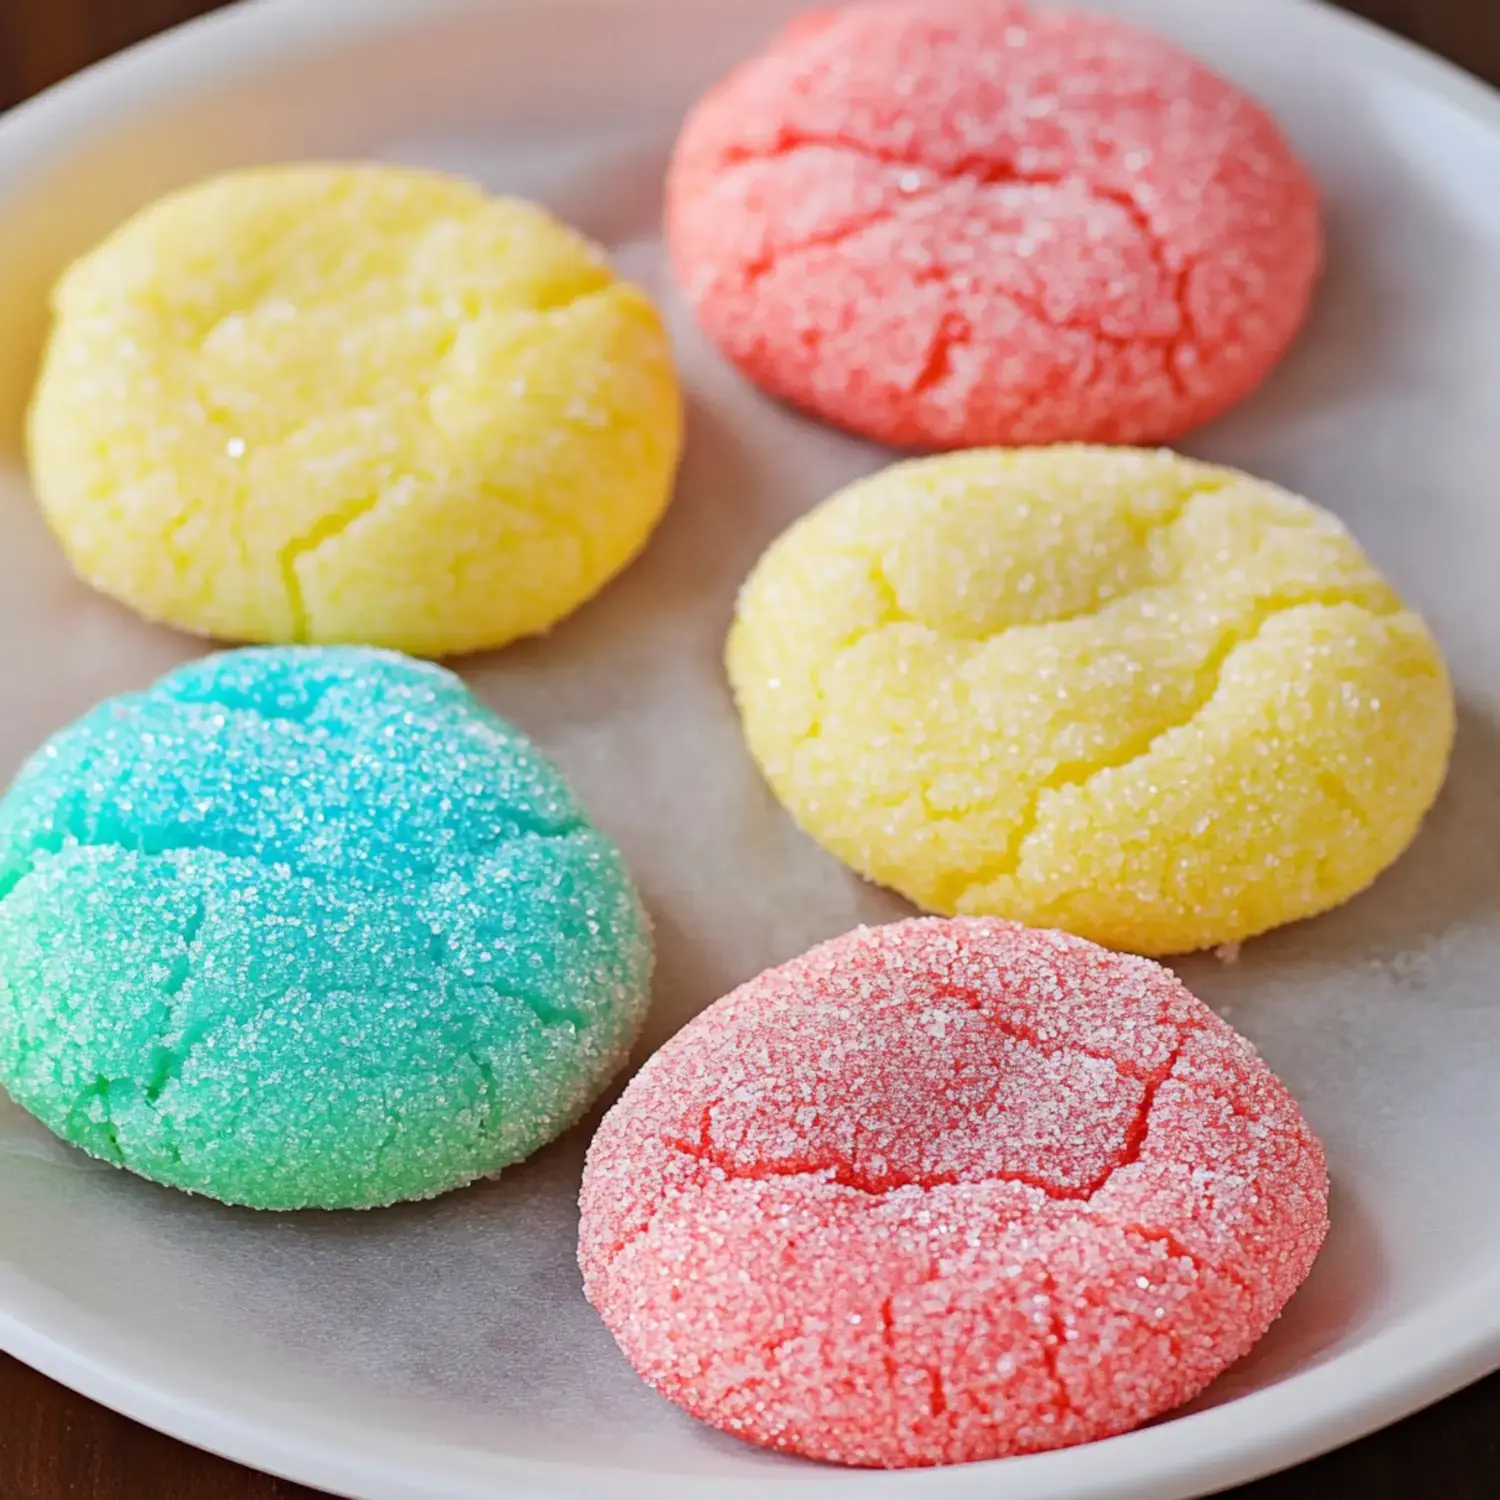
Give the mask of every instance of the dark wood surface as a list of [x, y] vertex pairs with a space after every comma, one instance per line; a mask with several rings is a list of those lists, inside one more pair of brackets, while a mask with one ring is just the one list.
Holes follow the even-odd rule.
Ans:
[[[91, 1403], [0, 1354], [0, 1500], [317, 1500], [311, 1490], [249, 1471], [184, 1446]], [[1500, 1497], [1500, 1379], [1499, 1375], [1385, 1431], [1308, 1465], [1233, 1492], [1233, 1500], [1494, 1500]], [[0, 108], [5, 108], [93, 61], [213, 6], [200, 0], [0, 0]], [[1406, 35], [1500, 86], [1500, 0], [1346, 0], [1347, 7]]]

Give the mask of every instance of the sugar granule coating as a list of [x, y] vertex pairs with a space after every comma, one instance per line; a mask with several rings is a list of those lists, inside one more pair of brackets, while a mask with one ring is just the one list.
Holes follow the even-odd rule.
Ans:
[[171, 1186], [263, 1209], [366, 1207], [435, 1195], [520, 1160], [577, 1120], [624, 1061], [647, 1006], [652, 952], [646, 920], [616, 848], [590, 825], [556, 770], [523, 736], [480, 704], [451, 673], [389, 653], [348, 648], [284, 648], [221, 653], [180, 668], [146, 691], [107, 701], [52, 739], [27, 765], [0, 806], [0, 1085], [56, 1133], [94, 1155]]
[[762, 388], [846, 429], [892, 444], [925, 448], [1060, 441], [1161, 442], [1206, 420], [1253, 391], [1281, 355], [1303, 320], [1323, 256], [1316, 187], [1265, 110], [1223, 78], [1162, 40], [1103, 17], [978, 0], [850, 6], [805, 18], [712, 90], [688, 116], [670, 172], [667, 219], [674, 268], [710, 338]]
[[55, 324], [30, 416], [30, 456], [37, 495], [78, 574], [151, 618], [228, 640], [369, 643], [431, 656], [482, 649], [546, 629], [591, 596], [637, 553], [669, 500], [681, 439], [680, 399], [667, 336], [648, 298], [615, 278], [601, 250], [536, 207], [439, 174], [387, 166], [296, 165], [232, 172], [166, 197], [142, 211], [65, 274], [54, 294]]
[[1120, 1433], [1187, 1400], [1256, 1342], [1306, 1275], [1327, 1231], [1325, 1155], [1289, 1094], [1246, 1042], [1155, 963], [994, 919], [919, 920], [849, 933], [747, 983], [700, 1015], [650, 1060], [606, 1118], [591, 1146], [583, 1184], [580, 1256], [588, 1295], [637, 1371], [668, 1398], [723, 1430], [778, 1448], [849, 1465], [898, 1467], [969, 1461], [1054, 1448]]
[[1337, 905], [1365, 887], [1407, 847], [1443, 781], [1454, 728], [1453, 692], [1438, 648], [1420, 618], [1397, 598], [1338, 520], [1302, 499], [1239, 472], [1145, 450], [1062, 447], [1045, 450], [984, 450], [900, 464], [848, 487], [796, 523], [768, 549], [743, 589], [726, 656], [749, 747], [781, 801], [805, 830], [853, 868], [934, 912], [1006, 916], [1135, 952], [1160, 955], [1228, 944]]

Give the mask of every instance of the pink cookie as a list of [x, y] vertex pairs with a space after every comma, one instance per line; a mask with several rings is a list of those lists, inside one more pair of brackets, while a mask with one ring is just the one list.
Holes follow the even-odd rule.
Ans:
[[667, 225], [674, 266], [709, 336], [761, 387], [840, 426], [887, 443], [926, 448], [1063, 441], [1154, 443], [1169, 440], [1248, 395], [1278, 360], [1303, 320], [1322, 255], [1316, 188], [1265, 110], [1222, 77], [1162, 40], [1102, 17], [982, 0], [906, 0], [807, 16], [704, 96], [684, 124], [669, 179]]
[[995, 919], [926, 919], [852, 932], [745, 984], [697, 1018], [645, 1065], [594, 1137], [583, 1185], [580, 1255], [588, 1295], [637, 1371], [667, 1397], [718, 1428], [775, 1447], [845, 1464], [898, 1467], [990, 1458], [1075, 1444], [1124, 1431], [1185, 1401], [1253, 1346], [1306, 1275], [1327, 1230], [1324, 1153], [1288, 1093], [1246, 1042], [1155, 963]]

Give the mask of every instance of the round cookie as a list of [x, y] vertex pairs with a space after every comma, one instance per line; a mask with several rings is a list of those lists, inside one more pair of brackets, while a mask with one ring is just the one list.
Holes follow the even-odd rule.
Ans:
[[34, 486], [48, 519], [82, 578], [149, 617], [226, 640], [365, 642], [432, 656], [487, 648], [546, 629], [591, 596], [637, 553], [668, 502], [682, 435], [679, 396], [666, 333], [646, 296], [615, 278], [601, 250], [533, 206], [442, 175], [386, 166], [297, 166], [230, 172], [147, 207], [65, 274], [54, 295], [56, 321], [29, 419]]
[[1158, 955], [1229, 943], [1335, 906], [1368, 885], [1409, 844], [1444, 777], [1455, 722], [1451, 687], [1436, 643], [1335, 518], [1271, 484], [1161, 451], [1066, 448], [976, 451], [900, 464], [845, 489], [796, 523], [764, 555], [743, 590], [726, 657], [749, 746], [779, 798], [805, 830], [856, 870], [935, 912], [997, 915], [1074, 932], [1111, 947]]
[[1323, 255], [1316, 187], [1265, 110], [1222, 77], [1162, 40], [1105, 17], [982, 0], [863, 4], [806, 17], [707, 94], [686, 119], [669, 176], [667, 223], [675, 271], [710, 338], [760, 387], [832, 423], [886, 443], [922, 448], [1081, 441], [1165, 442], [1251, 393], [1279, 358], [1302, 322]]
[[367, 1207], [438, 1194], [520, 1160], [575, 1122], [624, 1061], [647, 1006], [651, 951], [647, 922], [616, 848], [590, 825], [556, 770], [523, 736], [489, 711], [451, 673], [389, 653], [348, 648], [289, 648], [222, 653], [179, 668], [148, 690], [104, 702], [41, 748], [0, 804], [0, 1086], [56, 1133], [94, 1155], [173, 1187], [263, 1209]]
[[695, 1416], [745, 1438], [834, 1463], [894, 1467], [977, 1460], [1058, 1447], [1120, 1433], [1187, 1400], [1255, 1343], [1308, 1272], [1327, 1229], [1324, 1153], [1289, 1095], [1248, 1044], [1156, 964], [993, 919], [923, 920], [851, 932], [747, 983], [697, 1018], [645, 1064], [592, 1141], [583, 1184], [580, 1254], [587, 1294], [640, 1375]]

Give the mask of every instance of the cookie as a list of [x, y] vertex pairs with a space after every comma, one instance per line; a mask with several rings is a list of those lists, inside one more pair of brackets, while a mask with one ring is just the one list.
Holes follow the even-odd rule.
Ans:
[[1325, 1235], [1327, 1188], [1323, 1151], [1291, 1098], [1250, 1046], [1155, 963], [993, 919], [921, 920], [849, 933], [753, 980], [702, 1013], [650, 1060], [608, 1115], [592, 1143], [583, 1184], [580, 1256], [588, 1295], [637, 1371], [664, 1395], [715, 1427], [776, 1448], [842, 1464], [900, 1467], [985, 1459], [1064, 1446], [1120, 1433], [1187, 1400], [1255, 1343], [1306, 1275]]
[[646, 296], [615, 278], [601, 250], [534, 207], [441, 175], [387, 166], [301, 165], [232, 172], [148, 206], [66, 274], [54, 294], [55, 322], [30, 416], [29, 449], [37, 497], [79, 575], [148, 617], [221, 639], [269, 642], [365, 642], [432, 656], [478, 650], [546, 629], [590, 597], [637, 553], [668, 502], [680, 445], [679, 396], [666, 333]]
[[687, 116], [670, 171], [667, 222], [675, 272], [710, 339], [761, 388], [835, 425], [891, 445], [932, 448], [1077, 440], [1145, 444], [1168, 440], [1241, 400], [1264, 379], [1303, 322], [1322, 256], [1316, 187], [1267, 112], [1224, 78], [1164, 41], [1105, 17], [983, 0], [919, 0], [849, 7], [805, 18], [709, 92]]
[[647, 1006], [651, 950], [646, 920], [616, 848], [590, 825], [558, 773], [524, 737], [485, 708], [448, 671], [383, 652], [346, 648], [282, 648], [225, 653], [183, 666], [146, 691], [106, 701], [42, 747], [0, 804], [0, 1086], [57, 1134], [95, 1156], [172, 1187], [262, 1209], [360, 1208], [435, 1195], [518, 1161], [574, 1123], [624, 1061]]
[[1334, 517], [1266, 482], [1160, 451], [1069, 448], [979, 451], [900, 464], [845, 489], [795, 524], [766, 552], [742, 592], [726, 658], [749, 747], [781, 801], [805, 830], [854, 869], [935, 912], [998, 915], [1073, 932], [1112, 947], [1159, 955], [1233, 942], [1338, 905], [1368, 885], [1411, 841], [1444, 776], [1455, 723], [1452, 691], [1437, 644]]

